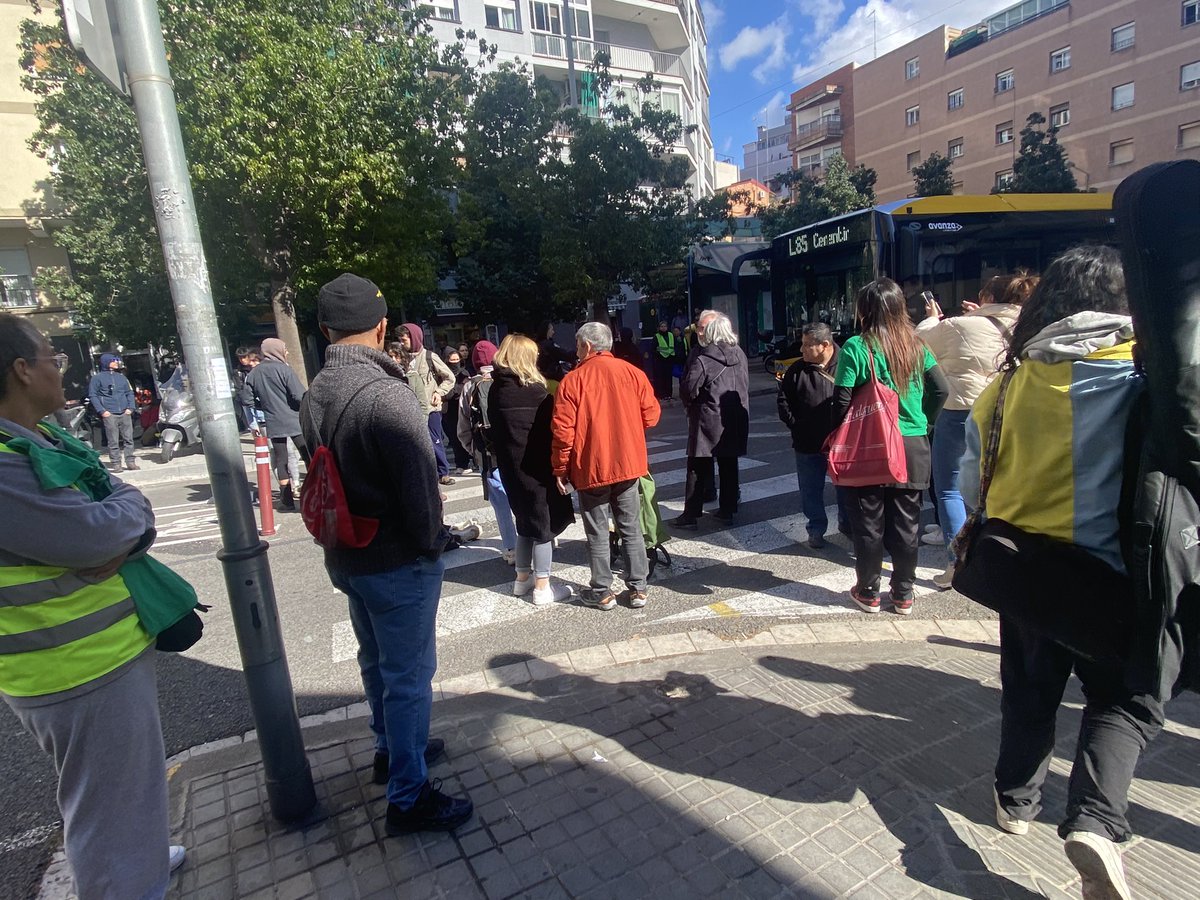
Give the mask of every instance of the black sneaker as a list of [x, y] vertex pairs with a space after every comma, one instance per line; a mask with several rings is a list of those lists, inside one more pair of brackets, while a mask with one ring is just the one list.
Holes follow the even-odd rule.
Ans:
[[727, 524], [731, 524], [734, 522], [735, 514], [731, 512], [725, 512], [718, 510], [711, 513], [717, 520]]
[[473, 815], [473, 804], [469, 798], [455, 798], [440, 792], [441, 780], [436, 779], [424, 785], [416, 802], [410, 810], [401, 810], [389, 802], [386, 814], [385, 831], [390, 836], [422, 831], [450, 831], [465, 823]]
[[667, 524], [672, 527], [693, 530], [698, 530], [698, 519], [684, 515], [681, 515], [676, 518], [669, 521]]
[[807, 543], [808, 547], [813, 550], [819, 550], [823, 549], [827, 546], [827, 542], [822, 535], [816, 534], [811, 535]]
[[[379, 785], [387, 785], [388, 779], [390, 761], [388, 754], [376, 752], [373, 762], [373, 783]], [[429, 738], [424, 753], [424, 759], [427, 766], [431, 765], [445, 753], [445, 741], [440, 738]]]
[[281, 487], [280, 492], [280, 505], [283, 510], [293, 511], [296, 509], [295, 498], [291, 484], [290, 483]]

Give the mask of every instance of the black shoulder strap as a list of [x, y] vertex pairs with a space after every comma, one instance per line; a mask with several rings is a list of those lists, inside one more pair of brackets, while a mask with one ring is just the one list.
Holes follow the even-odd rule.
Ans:
[[[328, 442], [320, 445], [327, 446], [333, 445], [337, 430], [340, 426], [342, 420], [353, 403], [362, 392], [373, 385], [378, 383], [379, 379], [375, 379], [367, 382], [358, 388], [351, 396], [339, 414], [331, 432], [330, 437]], [[310, 402], [308, 406], [308, 415], [312, 429], [319, 442], [320, 439], [320, 433], [313, 418], [312, 411], [312, 403]]]
[[1006, 344], [1011, 343], [1012, 335], [1012, 330], [996, 317], [992, 316], [983, 316], [999, 330]]

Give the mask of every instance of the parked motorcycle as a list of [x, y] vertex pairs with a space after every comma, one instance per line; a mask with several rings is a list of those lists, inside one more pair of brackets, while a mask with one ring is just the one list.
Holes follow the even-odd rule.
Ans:
[[181, 446], [194, 445], [201, 440], [199, 416], [192, 394], [186, 383], [182, 366], [177, 366], [166, 382], [159, 384], [160, 402], [158, 424], [160, 436], [160, 453], [162, 463], [169, 463]]
[[90, 447], [95, 448], [97, 444], [93, 432], [93, 418], [90, 414], [90, 407], [86, 400], [81, 401], [69, 401], [65, 407], [53, 413], [51, 417], [47, 417], [46, 421], [52, 421], [73, 437]]

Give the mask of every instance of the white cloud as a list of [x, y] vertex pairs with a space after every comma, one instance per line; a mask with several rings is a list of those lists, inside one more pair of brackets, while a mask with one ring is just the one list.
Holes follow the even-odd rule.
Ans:
[[786, 107], [789, 100], [789, 94], [783, 90], [779, 90], [768, 100], [766, 104], [758, 109], [753, 118], [753, 124], [758, 125], [764, 125], [771, 127], [782, 124], [786, 114]]
[[[793, 78], [798, 86], [804, 85], [825, 73], [852, 61], [861, 64], [890, 51], [943, 24], [965, 28], [1004, 7], [995, 0], [962, 0], [947, 10], [945, 0], [868, 0], [853, 12], [841, 26], [826, 35], [822, 35], [820, 41], [793, 70]], [[806, 0], [806, 8], [839, 5], [842, 0]]]
[[703, 10], [705, 25], [707, 31], [710, 37], [718, 31], [725, 18], [725, 10], [720, 4], [719, 0], [701, 0], [701, 5]]
[[788, 60], [786, 43], [792, 29], [785, 15], [761, 28], [746, 26], [735, 37], [720, 48], [719, 59], [722, 67], [729, 71], [736, 69], [745, 60], [759, 60], [751, 73], [758, 82], [765, 82], [773, 73], [783, 68]]
[[815, 39], [821, 39], [830, 32], [837, 23], [845, 8], [843, 0], [793, 0], [795, 6], [801, 14], [806, 16], [812, 20], [812, 29], [811, 36]]

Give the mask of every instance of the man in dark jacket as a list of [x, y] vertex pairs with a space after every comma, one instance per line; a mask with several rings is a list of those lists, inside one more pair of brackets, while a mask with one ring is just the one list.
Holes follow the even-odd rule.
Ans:
[[387, 330], [386, 303], [377, 286], [363, 278], [346, 273], [319, 289], [318, 324], [330, 342], [322, 371], [315, 377], [302, 404], [301, 421], [308, 446], [327, 446], [336, 462], [350, 513], [378, 520], [378, 531], [366, 547], [326, 549], [325, 562], [333, 585], [347, 595], [351, 620], [359, 645], [358, 659], [376, 741], [375, 782], [387, 784], [386, 832], [391, 835], [422, 830], [451, 830], [469, 819], [474, 809], [469, 799], [449, 797], [428, 781], [427, 765], [445, 746], [428, 738], [436, 660], [435, 623], [444, 573], [441, 501], [427, 421], [401, 367], [382, 351]]
[[123, 361], [117, 354], [106, 353], [101, 356], [101, 370], [91, 377], [88, 390], [89, 401], [102, 418], [111, 462], [110, 468], [116, 471], [120, 470], [123, 449], [126, 469], [133, 470], [140, 468], [133, 452], [133, 435], [132, 416], [136, 406], [135, 395], [128, 379], [120, 370]]
[[[828, 525], [824, 502], [827, 461], [823, 445], [832, 428], [832, 403], [835, 390], [834, 380], [840, 349], [833, 340], [830, 327], [824, 323], [812, 323], [804, 328], [802, 340], [802, 356], [785, 373], [777, 397], [779, 417], [792, 432], [802, 510], [807, 520], [808, 546], [816, 551], [826, 546], [825, 535]], [[839, 532], [849, 535], [849, 526], [841, 490], [837, 492], [839, 515]]]
[[299, 485], [299, 461], [302, 454], [309, 463], [309, 455], [302, 436], [298, 413], [305, 390], [295, 372], [287, 362], [288, 352], [283, 341], [277, 338], [263, 340], [260, 350], [261, 362], [246, 375], [240, 399], [242, 403], [260, 410], [265, 417], [264, 428], [271, 442], [272, 461], [280, 487], [280, 501], [283, 509], [292, 510], [296, 509], [293, 485]]
[[749, 422], [748, 364], [728, 317], [714, 311], [703, 311], [698, 322], [697, 345], [680, 382], [680, 395], [686, 407], [689, 423], [686, 493], [683, 514], [669, 523], [675, 527], [696, 529], [706, 496], [712, 488], [715, 468], [719, 473], [720, 500], [716, 518], [725, 523], [731, 523], [737, 508], [739, 491], [738, 459], [747, 452]]

